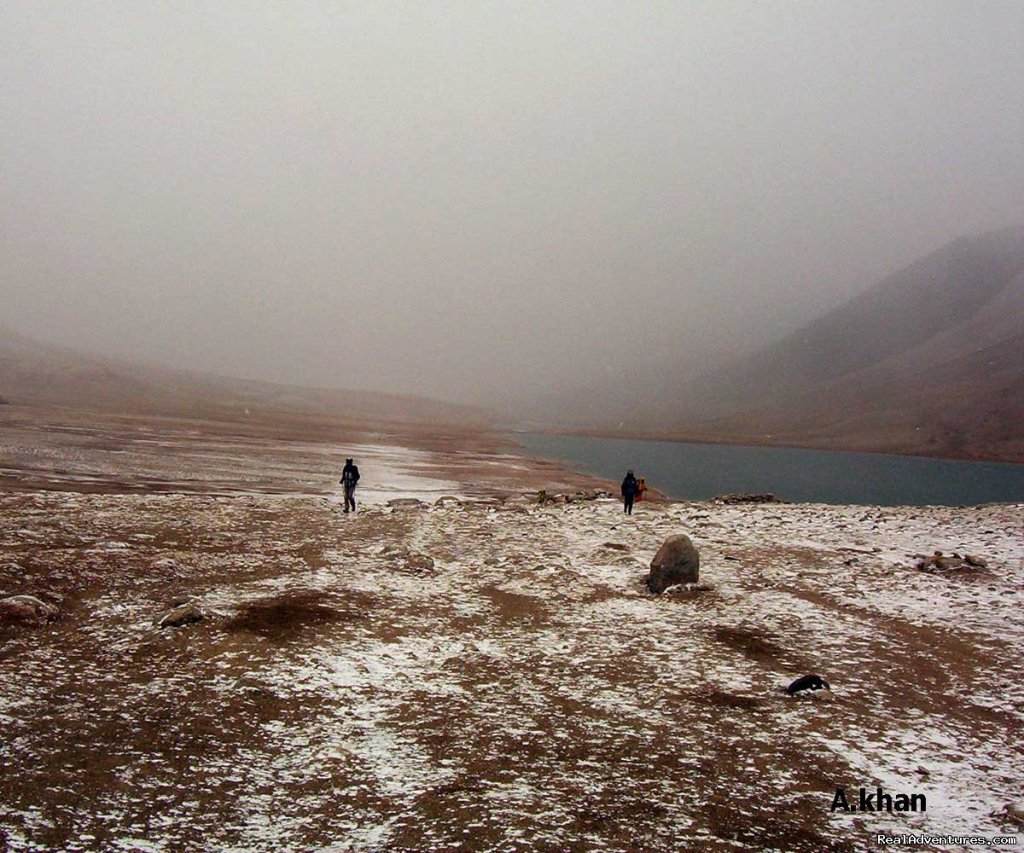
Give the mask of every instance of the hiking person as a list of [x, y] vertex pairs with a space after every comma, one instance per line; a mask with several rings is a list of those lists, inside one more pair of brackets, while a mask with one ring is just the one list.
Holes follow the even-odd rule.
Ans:
[[644, 500], [644, 494], [648, 488], [645, 482], [645, 478], [639, 477], [636, 492], [636, 501], [640, 502]]
[[638, 482], [632, 470], [628, 470], [624, 479], [621, 485], [621, 492], [624, 502], [624, 513], [631, 515], [632, 513], [634, 501], [637, 491]]
[[340, 482], [343, 486], [344, 496], [344, 512], [355, 511], [356, 507], [354, 496], [355, 489], [360, 477], [359, 471], [352, 458], [347, 458]]

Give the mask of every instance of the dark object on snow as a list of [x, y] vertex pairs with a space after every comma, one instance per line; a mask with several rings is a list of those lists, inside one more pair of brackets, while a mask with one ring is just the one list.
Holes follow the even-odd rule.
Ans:
[[624, 503], [624, 511], [631, 515], [635, 498], [638, 490], [638, 482], [632, 470], [628, 470], [620, 488]]
[[340, 481], [343, 486], [344, 496], [344, 512], [355, 511], [356, 507], [354, 496], [355, 489], [360, 477], [359, 471], [352, 458], [348, 458], [342, 473], [342, 477]]
[[824, 688], [831, 691], [830, 685], [820, 676], [816, 674], [807, 674], [795, 680], [786, 688], [786, 692], [791, 695], [807, 690], [817, 691]]
[[700, 558], [698, 551], [686, 534], [677, 534], [667, 538], [656, 553], [650, 565], [650, 572], [646, 580], [649, 591], [655, 594], [661, 594], [667, 587], [679, 584], [692, 584], [698, 582]]
[[760, 494], [747, 494], [737, 493], [721, 495], [713, 498], [711, 502], [722, 504], [763, 503], [785, 503], [772, 493]]

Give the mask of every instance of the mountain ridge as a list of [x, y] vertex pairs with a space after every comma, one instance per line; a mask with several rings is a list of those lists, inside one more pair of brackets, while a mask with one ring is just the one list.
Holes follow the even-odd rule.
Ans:
[[697, 375], [681, 357], [653, 372], [620, 375], [613, 388], [568, 388], [535, 406], [530, 419], [555, 432], [704, 442], [784, 446], [1024, 462], [1024, 354], [1024, 226], [1015, 226], [956, 239], [885, 277], [844, 302], [767, 345], [754, 348]]
[[1024, 416], [1024, 276], [1024, 227], [1014, 227], [956, 240], [918, 260], [774, 344], [678, 389], [687, 412], [665, 408], [656, 415], [679, 431], [711, 432], [726, 438], [867, 450], [1024, 461], [1024, 440], [1017, 425]]
[[258, 409], [262, 415], [285, 417], [301, 414], [352, 420], [396, 420], [404, 423], [433, 422], [481, 425], [489, 420], [483, 409], [418, 396], [294, 385], [259, 381], [130, 361], [122, 358], [86, 353], [67, 347], [43, 343], [9, 328], [0, 327], [0, 398], [12, 405], [52, 406], [108, 412], [184, 417], [239, 419]]

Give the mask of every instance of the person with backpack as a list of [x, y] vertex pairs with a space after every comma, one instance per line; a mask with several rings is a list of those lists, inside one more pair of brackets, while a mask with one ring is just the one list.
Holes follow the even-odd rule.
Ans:
[[343, 486], [345, 504], [344, 509], [345, 513], [356, 510], [356, 505], [354, 497], [354, 492], [357, 484], [360, 478], [360, 473], [352, 458], [347, 458], [340, 482]]
[[638, 482], [632, 470], [628, 470], [624, 479], [621, 485], [621, 492], [624, 502], [624, 513], [631, 515], [635, 498], [637, 493]]

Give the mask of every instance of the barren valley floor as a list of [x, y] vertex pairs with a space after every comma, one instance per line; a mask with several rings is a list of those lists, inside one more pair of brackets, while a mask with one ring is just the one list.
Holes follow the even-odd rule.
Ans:
[[[60, 607], [54, 622], [0, 625], [0, 845], [13, 850], [606, 850], [870, 850], [875, 830], [997, 834], [1020, 830], [1006, 806], [1024, 797], [1024, 624], [1024, 506], [1003, 504], [972, 508], [646, 503], [629, 519], [610, 498], [540, 505], [525, 492], [587, 490], [598, 484], [478, 442], [351, 433], [344, 440], [287, 442], [268, 435], [190, 434], [175, 423], [76, 423], [63, 433], [28, 419], [8, 421], [0, 433], [0, 595], [31, 594]], [[702, 552], [702, 586], [651, 597], [641, 583], [647, 564], [665, 535], [686, 532]], [[925, 794], [928, 811], [907, 815], [831, 813], [835, 789], [881, 786], [890, 794]], [[364, 472], [361, 512], [344, 517], [333, 490], [344, 455], [355, 455]], [[915, 570], [916, 556], [938, 550], [983, 557], [986, 569], [929, 573]], [[790, 698], [780, 688], [806, 671], [822, 673], [835, 691]], [[179, 627], [158, 627], [158, 619], [186, 600], [205, 618]]]

